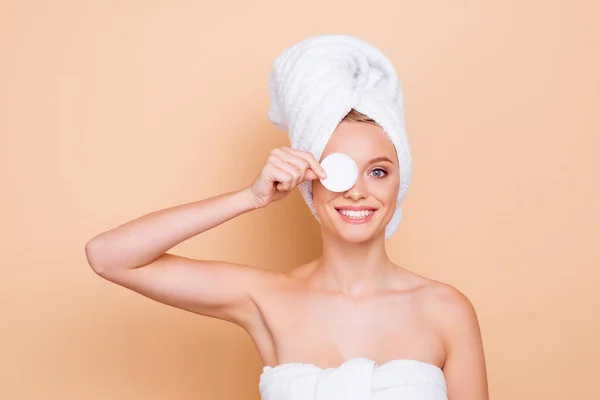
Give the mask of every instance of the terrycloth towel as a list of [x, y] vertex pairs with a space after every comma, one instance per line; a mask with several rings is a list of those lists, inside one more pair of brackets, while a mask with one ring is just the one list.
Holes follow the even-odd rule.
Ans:
[[[394, 216], [386, 227], [385, 234], [386, 240], [394, 233], [402, 218], [402, 202], [406, 196], [411, 179], [412, 161], [408, 139], [405, 130], [403, 94], [394, 68], [390, 60], [377, 48], [364, 41], [350, 35], [333, 34], [313, 36], [285, 49], [276, 59], [269, 76], [270, 106], [268, 117], [277, 127], [288, 132], [292, 148], [311, 152], [316, 159], [320, 160], [323, 150], [340, 121], [353, 108], [376, 121], [391, 139], [397, 151], [400, 171], [400, 185]], [[310, 181], [299, 184], [299, 188], [313, 215], [319, 220], [314, 207]]]
[[338, 367], [330, 368], [321, 368], [315, 365], [304, 363], [286, 363], [273, 367], [265, 366], [260, 377], [259, 388], [262, 400], [422, 400], [447, 400], [447, 384], [442, 369], [434, 365], [412, 359], [395, 359], [381, 365], [366, 357], [358, 357], [347, 361]]

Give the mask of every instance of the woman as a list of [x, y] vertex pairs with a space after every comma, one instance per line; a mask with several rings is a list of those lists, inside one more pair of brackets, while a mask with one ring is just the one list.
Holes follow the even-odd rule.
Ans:
[[[382, 129], [353, 110], [337, 127], [326, 147], [323, 156], [336, 152], [349, 154], [359, 165], [359, 174], [356, 184], [346, 192], [334, 193], [325, 189], [318, 179], [325, 177], [323, 169], [310, 153], [288, 148], [274, 149], [254, 183], [237, 191], [151, 213], [96, 236], [85, 247], [90, 266], [101, 277], [163, 303], [199, 314], [232, 322], [244, 328], [251, 336], [265, 365], [265, 374], [294, 363], [311, 364], [321, 369], [332, 368], [363, 357], [373, 360], [381, 367], [394, 360], [416, 360], [442, 369], [447, 385], [447, 397], [452, 400], [482, 400], [488, 398], [486, 372], [480, 332], [475, 312], [469, 300], [452, 286], [426, 278], [394, 264], [386, 255], [384, 233], [395, 207], [399, 174], [394, 147]], [[175, 245], [249, 211], [265, 207], [282, 199], [301, 182], [312, 180], [314, 204], [321, 221], [323, 248], [322, 257], [284, 273], [244, 265], [191, 259], [166, 253]]]
[[[325, 35], [311, 38], [281, 54], [270, 77], [272, 107], [269, 113], [271, 120], [289, 132], [292, 146], [273, 150], [255, 181], [240, 190], [151, 213], [96, 236], [86, 244], [86, 255], [93, 270], [101, 277], [168, 305], [238, 324], [250, 334], [265, 365], [259, 386], [263, 400], [419, 399], [488, 400], [488, 391], [482, 339], [474, 307], [464, 295], [448, 284], [425, 278], [393, 263], [385, 252], [385, 240], [400, 220], [399, 206], [410, 180], [410, 158], [403, 125], [403, 99], [392, 64], [378, 49], [359, 39], [343, 35]], [[318, 259], [283, 273], [252, 266], [186, 258], [167, 253], [175, 245], [249, 211], [265, 207], [286, 197], [297, 185], [321, 224], [322, 254]], [[358, 165], [358, 176], [353, 186], [344, 192], [331, 192], [319, 180], [327, 177], [319, 162], [332, 153], [345, 153]], [[336, 127], [329, 137], [321, 136], [329, 127]], [[351, 106], [348, 114], [348, 104], [358, 104], [363, 113]]]

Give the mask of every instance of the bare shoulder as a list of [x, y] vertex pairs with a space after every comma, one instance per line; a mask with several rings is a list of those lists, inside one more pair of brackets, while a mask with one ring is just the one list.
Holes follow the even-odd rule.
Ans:
[[479, 335], [479, 326], [478, 319], [475, 308], [469, 298], [459, 290], [450, 284], [429, 279], [424, 286], [420, 300], [425, 316], [429, 321], [441, 334], [447, 347], [448, 347], [453, 336], [459, 333], [463, 334], [470, 331], [472, 335]]
[[487, 376], [483, 344], [478, 317], [473, 304], [466, 295], [450, 284], [430, 280], [422, 292], [422, 309], [427, 320], [440, 336], [445, 350], [445, 359], [443, 370], [447, 381], [449, 398], [472, 399], [488, 399]]
[[445, 309], [442, 311], [448, 311], [447, 308], [456, 308], [460, 309], [469, 308], [471, 304], [468, 298], [461, 292], [453, 286], [449, 284], [429, 278], [403, 268], [399, 266], [397, 280], [403, 283], [399, 289], [411, 291], [417, 294], [417, 300], [424, 305], [431, 309], [432, 312], [439, 311], [440, 307]]
[[447, 283], [428, 279], [428, 282], [423, 293], [423, 298], [426, 309], [430, 316], [443, 323], [445, 321], [451, 321], [455, 323], [462, 322], [473, 322], [474, 318], [476, 321], [476, 313], [473, 304], [467, 296], [455, 287]]
[[408, 281], [415, 294], [415, 301], [422, 313], [423, 318], [439, 333], [446, 349], [451, 348], [454, 337], [466, 334], [476, 339], [480, 336], [478, 318], [474, 306], [468, 297], [455, 287], [447, 283], [424, 277], [415, 273], [410, 272], [409, 278], [404, 281]]
[[[444, 371], [454, 392], [462, 394], [458, 398], [487, 398], [487, 383], [484, 352], [479, 321], [474, 305], [466, 295], [452, 285], [430, 279], [422, 295], [422, 309], [428, 322], [439, 334], [446, 353]], [[470, 385], [463, 384], [468, 381]]]

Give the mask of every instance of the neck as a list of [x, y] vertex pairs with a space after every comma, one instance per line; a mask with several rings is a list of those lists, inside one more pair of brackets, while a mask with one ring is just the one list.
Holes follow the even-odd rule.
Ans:
[[389, 273], [395, 266], [388, 257], [385, 248], [385, 240], [383, 234], [370, 241], [359, 243], [353, 243], [345, 241], [339, 237], [323, 233], [323, 248], [322, 257], [318, 260], [313, 276], [321, 281], [325, 289], [338, 292], [351, 297], [356, 297], [370, 293], [385, 285]]

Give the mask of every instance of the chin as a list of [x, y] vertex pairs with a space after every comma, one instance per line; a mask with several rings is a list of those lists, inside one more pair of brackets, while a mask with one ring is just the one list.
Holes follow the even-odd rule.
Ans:
[[375, 239], [379, 234], [375, 232], [368, 232], [365, 230], [361, 231], [351, 230], [337, 230], [336, 233], [340, 238], [346, 242], [352, 243], [356, 244], [369, 242]]
[[368, 222], [362, 223], [350, 223], [342, 217], [339, 216], [337, 210], [331, 217], [330, 226], [331, 232], [346, 242], [355, 243], [365, 243], [373, 240], [385, 235], [385, 225], [381, 219], [381, 214], [378, 214], [384, 210], [379, 209], [375, 212], [373, 216]]

